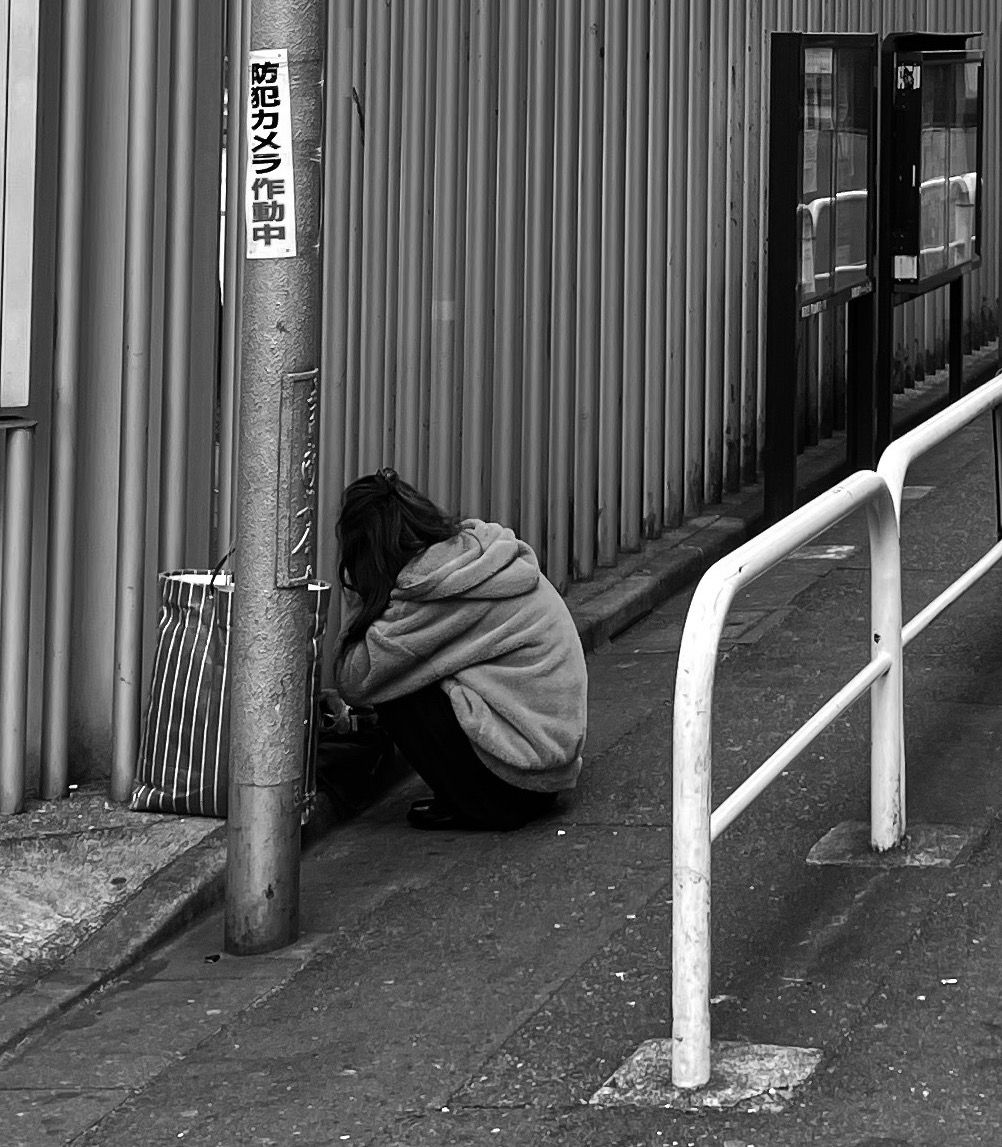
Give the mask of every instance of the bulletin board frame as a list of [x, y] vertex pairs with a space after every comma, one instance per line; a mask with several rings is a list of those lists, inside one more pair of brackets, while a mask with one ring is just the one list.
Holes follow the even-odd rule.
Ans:
[[798, 396], [798, 368], [809, 323], [829, 307], [846, 305], [849, 375], [856, 381], [846, 392], [847, 461], [853, 466], [872, 440], [874, 307], [877, 273], [878, 36], [874, 33], [846, 34], [775, 32], [770, 36], [770, 115], [764, 491], [766, 520], [774, 521], [794, 510], [797, 499], [797, 458], [803, 413]]

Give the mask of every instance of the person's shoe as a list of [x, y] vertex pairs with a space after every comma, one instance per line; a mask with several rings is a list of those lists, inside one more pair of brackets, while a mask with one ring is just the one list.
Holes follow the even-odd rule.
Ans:
[[456, 830], [471, 829], [477, 826], [440, 802], [433, 799], [426, 799], [412, 803], [407, 815], [407, 821], [413, 827], [426, 830]]

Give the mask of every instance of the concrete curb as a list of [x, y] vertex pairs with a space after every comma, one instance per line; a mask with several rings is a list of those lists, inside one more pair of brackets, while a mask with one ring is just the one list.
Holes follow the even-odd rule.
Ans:
[[33, 1030], [110, 981], [223, 898], [226, 850], [226, 824], [222, 824], [156, 873], [65, 960], [58, 967], [2, 1003], [4, 1029], [0, 1036], [0, 1053], [6, 1053], [25, 1039]]
[[705, 515], [699, 520], [707, 522], [696, 530], [676, 531], [681, 537], [668, 536], [646, 546], [641, 554], [616, 569], [616, 576], [599, 593], [585, 591], [579, 594], [575, 585], [566, 597], [585, 651], [596, 650], [669, 598], [695, 582], [716, 560], [745, 541], [759, 524], [761, 512], [746, 517], [722, 514], [707, 521]]

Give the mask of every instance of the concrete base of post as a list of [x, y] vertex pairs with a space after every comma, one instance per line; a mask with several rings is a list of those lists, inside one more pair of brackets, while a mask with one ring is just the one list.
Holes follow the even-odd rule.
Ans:
[[292, 944], [298, 937], [302, 786], [298, 781], [271, 785], [231, 784], [229, 794], [226, 878], [225, 951], [233, 955], [251, 955], [264, 953]]
[[672, 1039], [646, 1040], [637, 1050], [591, 1098], [590, 1104], [598, 1106], [650, 1106], [689, 1110], [701, 1108], [727, 1108], [743, 1104], [760, 1111], [780, 1111], [795, 1089], [810, 1077], [823, 1055], [820, 1049], [761, 1045], [727, 1041], [711, 1041], [711, 1079], [705, 1087], [694, 1089], [675, 1088], [671, 1082]]
[[883, 852], [876, 851], [870, 847], [870, 825], [865, 822], [842, 822], [826, 834], [811, 850], [807, 857], [807, 863], [817, 865], [844, 865], [881, 868], [904, 867], [948, 867], [956, 863], [987, 832], [987, 826], [964, 826], [911, 824], [901, 845]]

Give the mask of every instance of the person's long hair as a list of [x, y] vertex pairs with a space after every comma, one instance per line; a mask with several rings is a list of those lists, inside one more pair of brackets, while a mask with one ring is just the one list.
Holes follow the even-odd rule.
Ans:
[[345, 489], [336, 530], [340, 553], [338, 572], [341, 585], [361, 597], [361, 610], [344, 633], [344, 644], [360, 640], [374, 620], [385, 610], [398, 575], [406, 564], [433, 544], [456, 536], [460, 531], [459, 519], [446, 512], [390, 469], [382, 469], [376, 473], [358, 478]]

